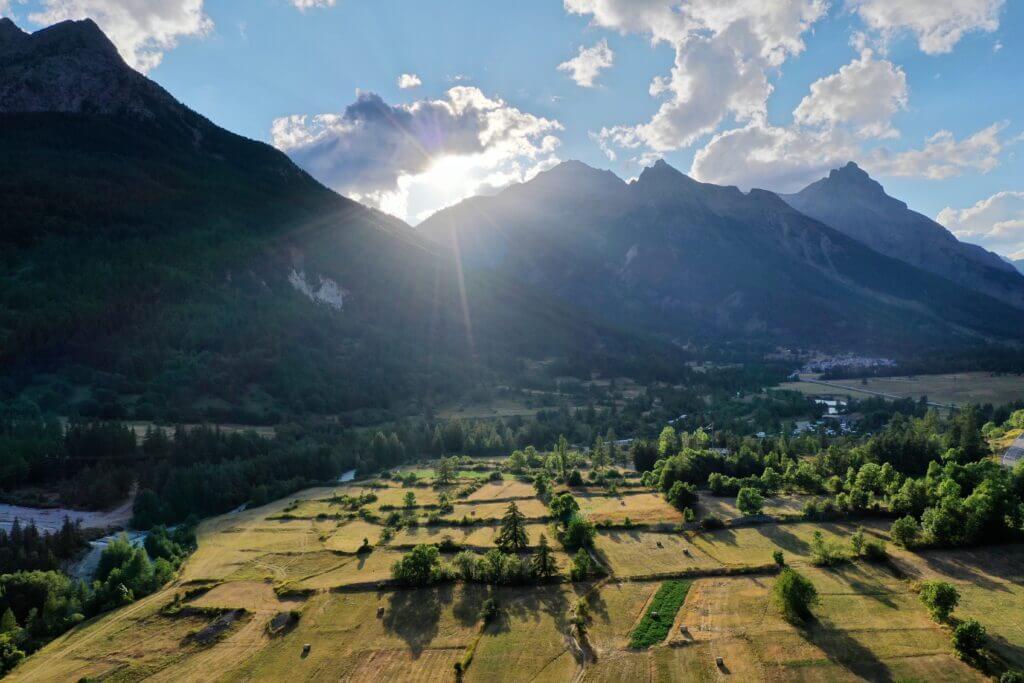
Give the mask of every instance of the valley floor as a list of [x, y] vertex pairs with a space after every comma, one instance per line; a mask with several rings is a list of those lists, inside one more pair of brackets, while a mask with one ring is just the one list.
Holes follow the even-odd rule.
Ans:
[[[891, 547], [892, 566], [855, 562], [827, 570], [809, 565], [810, 539], [815, 530], [846, 546], [857, 524], [802, 522], [791, 517], [801, 502], [795, 497], [773, 499], [765, 507], [778, 521], [703, 532], [675, 532], [679, 514], [654, 493], [626, 490], [617, 498], [596, 489], [573, 491], [588, 516], [620, 523], [628, 515], [637, 527], [599, 530], [594, 553], [611, 572], [603, 581], [530, 587], [497, 587], [457, 584], [402, 590], [389, 586], [391, 564], [414, 544], [439, 542], [446, 534], [465, 547], [483, 550], [493, 546], [496, 523], [512, 499], [528, 518], [530, 544], [537, 544], [541, 532], [552, 538], [546, 509], [528, 484], [509, 479], [484, 485], [467, 498], [458, 499], [450, 520], [470, 516], [484, 521], [471, 527], [417, 525], [378, 545], [381, 526], [342, 514], [334, 496], [369, 491], [359, 483], [307, 490], [290, 499], [208, 520], [199, 529], [199, 547], [173, 583], [158, 593], [74, 629], [22, 663], [10, 676], [15, 681], [92, 680], [296, 681], [301, 680], [455, 680], [454, 663], [468, 661], [464, 681], [587, 680], [694, 680], [791, 681], [900, 680], [963, 681], [982, 679], [978, 672], [952, 656], [948, 629], [933, 622], [913, 590], [916, 580], [941, 577], [956, 584], [963, 597], [956, 616], [978, 618], [987, 628], [997, 653], [1019, 668], [1024, 664], [1024, 545], [957, 551], [907, 553]], [[821, 597], [814, 622], [800, 629], [782, 620], [771, 602], [775, 549], [814, 583]], [[668, 577], [692, 578], [692, 585], [663, 642], [644, 651], [629, 648], [629, 636]], [[389, 485], [369, 507], [398, 504], [410, 489], [421, 506], [437, 501], [434, 488]], [[569, 615], [580, 597], [586, 598], [591, 614], [584, 644], [574, 637]], [[735, 516], [732, 498], [703, 498], [702, 508], [721, 517]], [[482, 601], [495, 598], [499, 616], [485, 627], [478, 617]], [[869, 536], [885, 539], [887, 523], [861, 520]], [[365, 538], [377, 546], [368, 556], [354, 553]], [[559, 549], [558, 560], [563, 572], [570, 558]]]
[[865, 378], [863, 382], [857, 379], [829, 380], [825, 382], [818, 380], [816, 375], [801, 376], [801, 381], [781, 383], [778, 388], [799, 391], [810, 396], [825, 396], [844, 395], [860, 398], [873, 395], [893, 399], [909, 398], [916, 400], [923, 395], [928, 397], [929, 402], [945, 407], [965, 405], [969, 403], [1001, 405], [1024, 397], [1024, 376], [1020, 375], [984, 372], [967, 372], [963, 373]]

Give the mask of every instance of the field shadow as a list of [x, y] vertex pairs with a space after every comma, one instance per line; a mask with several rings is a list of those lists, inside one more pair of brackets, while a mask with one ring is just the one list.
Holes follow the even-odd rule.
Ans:
[[887, 665], [869, 649], [829, 622], [812, 617], [798, 630], [803, 637], [822, 651], [829, 660], [846, 669], [858, 678], [879, 683], [891, 683], [895, 681]]
[[810, 549], [810, 545], [805, 541], [794, 534], [787, 529], [780, 525], [758, 525], [751, 527], [783, 550], [796, 555], [806, 555]]
[[1009, 593], [1013, 592], [1004, 584], [994, 580], [960, 559], [932, 553], [925, 553], [918, 555], [931, 569], [951, 578], [964, 580], [984, 589]]
[[1010, 642], [1003, 636], [989, 632], [989, 649], [993, 651], [1008, 662], [1015, 668], [1020, 669], [1024, 668], [1024, 647]]
[[728, 527], [722, 528], [707, 532], [701, 532], [701, 535], [706, 542], [712, 545], [719, 543], [724, 545], [737, 546], [736, 534], [735, 530]]
[[383, 622], [385, 629], [401, 638], [408, 646], [414, 659], [419, 657], [438, 633], [438, 627], [444, 605], [452, 602], [453, 588], [450, 584], [429, 588], [397, 591], [391, 594]]

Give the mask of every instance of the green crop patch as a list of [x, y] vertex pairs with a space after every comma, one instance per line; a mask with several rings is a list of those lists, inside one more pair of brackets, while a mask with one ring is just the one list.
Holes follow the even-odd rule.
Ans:
[[640, 622], [630, 635], [630, 647], [637, 649], [644, 649], [661, 642], [666, 638], [677, 613], [684, 601], [693, 582], [686, 580], [671, 580], [663, 583], [654, 598]]

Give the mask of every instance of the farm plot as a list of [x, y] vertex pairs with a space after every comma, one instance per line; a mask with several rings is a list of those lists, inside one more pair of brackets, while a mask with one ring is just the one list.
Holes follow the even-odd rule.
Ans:
[[363, 544], [364, 538], [372, 545], [377, 545], [383, 526], [356, 519], [349, 522], [343, 523], [327, 533], [329, 534], [324, 542], [325, 548], [349, 553], [356, 552]]
[[[403, 528], [389, 542], [390, 547], [440, 543], [447, 537], [457, 544], [475, 547], [492, 547], [498, 531], [498, 525], [477, 525], [466, 527], [436, 526], [419, 525], [421, 526]], [[555, 544], [553, 531], [548, 525], [540, 523], [530, 523], [525, 526], [530, 546], [538, 544], [541, 533], [546, 536], [551, 544]]]
[[532, 484], [514, 479], [506, 479], [498, 482], [489, 482], [485, 484], [466, 498], [455, 502], [460, 504], [499, 499], [522, 498], [535, 498], [535, 492]]
[[465, 681], [527, 681], [536, 679], [561, 681], [570, 680], [579, 665], [568, 645], [566, 635], [569, 631], [568, 614], [577, 597], [572, 590], [559, 586], [549, 586], [526, 589], [498, 589], [492, 593], [502, 608], [496, 621], [488, 626], [477, 644], [471, 665], [465, 677]]
[[[463, 505], [456, 505], [453, 512], [443, 516], [449, 519], [460, 519], [467, 516], [471, 519], [492, 520], [498, 520], [504, 515], [509, 506], [509, 502], [481, 502], [471, 506]], [[529, 519], [539, 519], [546, 518], [548, 514], [547, 507], [538, 499], [533, 498], [515, 501], [521, 513]]]
[[[858, 524], [842, 523], [822, 523], [803, 522], [787, 524], [765, 524], [722, 529], [694, 534], [692, 543], [710, 557], [726, 565], [756, 565], [771, 563], [774, 551], [782, 550], [788, 562], [804, 563], [810, 557], [812, 536], [815, 531], [821, 531], [827, 541], [837, 544], [844, 552], [848, 551], [850, 538], [857, 528]], [[884, 522], [869, 520], [862, 523], [869, 538], [887, 539]]]
[[683, 519], [682, 514], [666, 502], [661, 495], [654, 493], [638, 493], [619, 497], [586, 495], [576, 497], [582, 513], [593, 521], [624, 522], [628, 517], [632, 522], [645, 523], [680, 523]]
[[[700, 518], [711, 516], [724, 520], [734, 519], [745, 516], [736, 506], [734, 497], [717, 497], [701, 491], [696, 512]], [[763, 514], [775, 516], [786, 515], [797, 515], [801, 513], [804, 503], [812, 497], [795, 495], [768, 498], [764, 500]]]
[[962, 596], [954, 613], [959, 619], [975, 618], [986, 627], [992, 647], [1002, 656], [1019, 668], [1024, 668], [1024, 545], [1017, 544], [992, 548], [926, 551], [921, 553], [900, 553], [897, 558], [898, 565], [916, 580], [938, 579], [953, 583]]
[[598, 555], [610, 568], [614, 576], [623, 578], [661, 574], [722, 566], [719, 562], [713, 559], [680, 534], [659, 533], [616, 529], [598, 531], [594, 544]]
[[[849, 577], [831, 570], [801, 569], [819, 587], [821, 602], [814, 610], [816, 620], [798, 628], [781, 619], [769, 596], [773, 577], [739, 577], [696, 580], [679, 619], [695, 642], [709, 642], [712, 656], [723, 657], [724, 666], [739, 680], [925, 680], [956, 681], [981, 680], [977, 673], [952, 656], [947, 632], [932, 622], [914, 594], [880, 568], [867, 568]], [[859, 593], [857, 582], [870, 582], [875, 592]]]
[[[323, 679], [360, 681], [403, 680], [422, 681], [437, 680], [440, 671], [448, 675], [478, 632], [477, 614], [482, 597], [474, 587], [467, 591], [449, 586], [385, 593], [320, 593], [309, 600], [296, 627], [285, 635], [271, 640], [251, 658], [240, 663], [228, 663], [220, 680], [227, 681], [267, 680], [314, 680]], [[311, 647], [304, 657], [302, 652], [306, 643]]]

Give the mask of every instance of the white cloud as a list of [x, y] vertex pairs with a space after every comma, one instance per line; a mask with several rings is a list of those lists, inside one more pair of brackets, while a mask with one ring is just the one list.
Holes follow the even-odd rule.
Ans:
[[0, 0], [0, 16], [11, 17], [10, 4], [9, 0]]
[[115, 44], [124, 58], [131, 66], [144, 73], [157, 66], [167, 51], [175, 48], [182, 37], [204, 36], [212, 30], [214, 22], [204, 13], [203, 0], [41, 0], [40, 10], [29, 15], [30, 20], [38, 24], [47, 25], [70, 19], [92, 18]]
[[336, 4], [336, 0], [290, 0], [291, 4], [292, 4], [301, 11], [314, 8], [319, 8], [332, 7]]
[[825, 0], [694, 0], [684, 3], [679, 0], [564, 0], [569, 12], [591, 16], [595, 25], [620, 31], [648, 35], [654, 43], [669, 42], [676, 51], [675, 64], [668, 77], [655, 78], [650, 88], [652, 96], [665, 96], [665, 101], [649, 123], [632, 126], [615, 126], [596, 135], [606, 150], [618, 139], [637, 141], [656, 151], [668, 151], [691, 145], [699, 137], [714, 132], [727, 117], [742, 122], [764, 119], [770, 88], [767, 70], [779, 67], [791, 56], [804, 51], [803, 34], [826, 13]]
[[999, 25], [999, 15], [1005, 0], [888, 0], [847, 0], [847, 4], [858, 14], [868, 27], [879, 33], [885, 40], [904, 32], [910, 32], [916, 37], [920, 49], [927, 54], [949, 53], [966, 33], [973, 31], [995, 32]]
[[935, 219], [951, 230], [959, 239], [980, 245], [1016, 259], [1024, 259], [1024, 192], [1007, 191], [998, 193], [978, 202], [972, 206], [964, 209], [944, 208]]
[[576, 57], [560, 64], [556, 69], [569, 73], [571, 78], [581, 87], [590, 88], [594, 86], [597, 78], [602, 70], [612, 66], [614, 58], [614, 53], [608, 45], [607, 40], [603, 39], [590, 48], [581, 46]]
[[902, 69], [885, 60], [874, 60], [872, 51], [865, 49], [859, 58], [840, 68], [838, 72], [818, 80], [810, 85], [810, 94], [805, 96], [793, 113], [795, 121], [799, 124], [832, 126], [846, 124], [853, 126], [862, 137], [874, 138], [899, 136], [891, 125], [892, 116], [897, 112], [906, 108], [908, 100], [906, 76]]
[[794, 192], [827, 174], [830, 169], [840, 166], [857, 157], [859, 149], [852, 136], [841, 129], [814, 129], [778, 127], [757, 122], [715, 135], [709, 143], [695, 154], [690, 174], [700, 181], [726, 185], [736, 185], [745, 190], [755, 187], [770, 189], [778, 192]]
[[422, 80], [415, 74], [402, 73], [397, 81], [398, 87], [402, 89], [410, 89], [418, 87], [422, 84]]
[[1004, 146], [1000, 134], [1007, 124], [999, 121], [959, 141], [949, 130], [942, 130], [929, 137], [922, 148], [896, 152], [892, 152], [884, 148], [875, 150], [871, 155], [869, 167], [871, 171], [882, 175], [922, 177], [935, 180], [958, 176], [967, 171], [989, 172], [998, 166], [1000, 153]]
[[865, 148], [862, 140], [845, 127], [815, 128], [799, 126], [777, 127], [756, 122], [715, 135], [707, 145], [695, 154], [690, 174], [698, 180], [720, 184], [734, 184], [742, 188], [760, 187], [780, 192], [792, 192], [825, 175], [831, 169], [853, 160], [875, 176], [908, 176], [936, 180], [959, 176], [968, 171], [988, 172], [999, 164], [998, 155], [1005, 146], [999, 136], [1006, 123], [996, 123], [958, 141], [949, 131], [940, 131], [928, 138], [922, 148], [896, 151], [883, 147]]
[[563, 128], [560, 123], [521, 111], [499, 99], [491, 99], [475, 87], [458, 86], [450, 89], [444, 98], [391, 106], [373, 93], [359, 93], [356, 101], [339, 114], [297, 115], [274, 120], [272, 131], [272, 143], [288, 153], [297, 163], [326, 184], [340, 192], [404, 218], [416, 218], [485, 189], [525, 180], [538, 166], [551, 163], [560, 140], [554, 135]]

